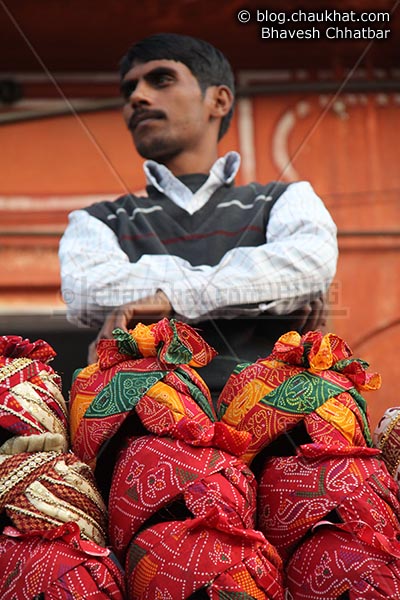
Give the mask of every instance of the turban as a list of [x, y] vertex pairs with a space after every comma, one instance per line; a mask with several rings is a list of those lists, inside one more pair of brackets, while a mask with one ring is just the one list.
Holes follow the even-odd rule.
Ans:
[[78, 526], [74, 523], [69, 523], [39, 536], [34, 531], [23, 535], [13, 528], [7, 526], [0, 538], [0, 593], [2, 600], [31, 600], [42, 596], [47, 599], [68, 600], [72, 598], [90, 600], [123, 600], [125, 597], [122, 571], [108, 549], [80, 538]]
[[67, 430], [67, 414], [65, 402], [61, 393], [61, 379], [47, 363], [55, 356], [54, 350], [43, 340], [31, 342], [18, 336], [1, 336], [0, 341], [0, 454], [14, 454], [27, 451], [53, 450], [66, 451], [68, 447]]
[[212, 447], [193, 447], [183, 441], [166, 437], [162, 438], [149, 435], [131, 440], [129, 446], [123, 450], [115, 468], [109, 500], [110, 540], [118, 556], [124, 552], [132, 538], [146, 521], [167, 507], [169, 517], [178, 518], [174, 511], [183, 512], [184, 516], [205, 516], [212, 506], [219, 512], [219, 527], [229, 531], [231, 527], [242, 528], [254, 528], [256, 505], [256, 486], [254, 476], [243, 462], [232, 454]]
[[[254, 475], [238, 456], [244, 453], [250, 440], [250, 433], [237, 431], [225, 423], [218, 423], [207, 388], [202, 387], [202, 394], [198, 394], [199, 382], [186, 389], [177, 380], [177, 369], [170, 368], [163, 380], [164, 387], [160, 389], [155, 385], [136, 403], [135, 411], [148, 434], [128, 438], [120, 452], [114, 469], [109, 501], [110, 540], [116, 552], [126, 566], [129, 598], [176, 597], [177, 588], [182, 599], [206, 587], [210, 598], [222, 597], [227, 592], [261, 599], [283, 597], [281, 562], [278, 554], [261, 533], [254, 530], [256, 507], [256, 487]], [[134, 387], [138, 372], [136, 367], [129, 375]], [[171, 350], [169, 360], [175, 357]]]
[[[145, 429], [156, 434], [165, 433], [193, 409], [205, 420], [216, 420], [208, 388], [193, 367], [205, 366], [215, 356], [215, 352], [190, 325], [171, 320], [164, 319], [150, 326], [139, 324], [129, 333], [118, 329], [113, 332], [114, 340], [101, 340], [97, 347], [99, 361], [78, 372], [73, 382], [70, 399], [71, 438], [74, 451], [83, 460], [94, 466], [98, 455], [106, 441], [110, 440], [133, 411], [138, 416]], [[130, 434], [138, 434], [137, 424], [128, 429]]]
[[209, 598], [237, 598], [283, 600], [283, 592], [280, 560], [276, 551], [259, 532], [241, 529], [230, 534], [213, 528], [212, 511], [208, 517], [178, 522], [174, 521], [154, 525], [139, 533], [130, 546], [127, 557], [126, 567], [128, 598], [138, 600], [150, 598], [176, 598], [178, 589], [180, 598], [189, 598], [191, 594], [204, 588]]
[[351, 351], [345, 342], [332, 333], [324, 335], [316, 330], [301, 336], [295, 332], [290, 332], [280, 337], [275, 345], [271, 355], [252, 364], [246, 363], [238, 366], [231, 375], [218, 400], [218, 412], [220, 420], [239, 430], [249, 432], [253, 438], [243, 458], [249, 462], [264, 448], [300, 424], [304, 425], [307, 435], [306, 441], [323, 442], [331, 444], [362, 446], [372, 444], [369, 428], [366, 402], [359, 391], [377, 389], [380, 384], [380, 375], [366, 373], [367, 362], [351, 357]]
[[295, 547], [309, 534], [313, 527], [321, 520], [341, 522], [367, 522], [374, 530], [387, 537], [391, 538], [400, 532], [398, 517], [400, 513], [400, 504], [397, 496], [398, 488], [379, 456], [379, 451], [373, 448], [315, 444], [301, 445], [295, 456], [274, 457], [267, 460], [261, 473], [258, 497], [258, 508], [259, 528], [285, 559], [289, 557]]
[[96, 488], [92, 472], [88, 466], [80, 461], [71, 453], [65, 454], [53, 452], [36, 452], [0, 456], [0, 512], [5, 511], [17, 529], [23, 533], [49, 530], [69, 521], [74, 521], [78, 524], [83, 538], [93, 541], [100, 545], [105, 546], [106, 510], [102, 499]]
[[382, 452], [382, 457], [390, 473], [399, 484], [400, 480], [400, 407], [392, 407], [385, 411], [373, 434], [373, 442]]
[[336, 600], [342, 596], [354, 600], [386, 600], [400, 597], [400, 544], [397, 538], [388, 539], [365, 523], [359, 522], [343, 525], [329, 525], [322, 522], [315, 530], [312, 536], [297, 549], [288, 564], [286, 569], [288, 593], [287, 598], [298, 600]]

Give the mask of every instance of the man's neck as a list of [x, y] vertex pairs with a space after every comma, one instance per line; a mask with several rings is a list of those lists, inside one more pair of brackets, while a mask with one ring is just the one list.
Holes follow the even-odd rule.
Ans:
[[183, 154], [164, 161], [159, 161], [163, 164], [177, 177], [194, 173], [201, 173], [208, 174], [211, 168], [217, 159], [218, 156], [217, 151], [217, 147], [214, 152], [205, 153], [200, 156], [197, 152], [193, 154], [187, 151]]

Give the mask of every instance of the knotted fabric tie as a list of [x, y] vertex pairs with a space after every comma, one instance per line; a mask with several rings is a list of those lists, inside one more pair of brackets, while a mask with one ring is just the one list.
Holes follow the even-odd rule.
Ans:
[[342, 445], [372, 445], [366, 403], [360, 392], [378, 388], [380, 384], [380, 375], [367, 373], [367, 362], [351, 358], [351, 351], [345, 342], [333, 334], [324, 335], [316, 331], [301, 336], [295, 332], [290, 332], [279, 338], [270, 356], [255, 363], [239, 365], [229, 379], [218, 400], [218, 414], [222, 421], [237, 429], [251, 434], [252, 440], [243, 458], [249, 462], [264, 448], [279, 437], [295, 428], [299, 423], [303, 423], [311, 441]]
[[[187, 325], [173, 320], [164, 319], [150, 326], [139, 324], [130, 333], [114, 330], [114, 340], [101, 340], [98, 345], [99, 362], [78, 372], [71, 388], [71, 435], [74, 450], [79, 457], [93, 466], [104, 443], [110, 440], [129, 416], [135, 414], [149, 432], [166, 435], [173, 426], [184, 417], [196, 415], [198, 425], [207, 424], [216, 420], [208, 388], [193, 367], [203, 366], [211, 360], [215, 352], [194, 329]], [[129, 433], [138, 434], [134, 424]]]
[[206, 518], [175, 522], [159, 523], [139, 533], [129, 547], [126, 565], [128, 598], [138, 600], [160, 597], [175, 598], [178, 589], [181, 598], [188, 598], [193, 593], [204, 588], [209, 598], [250, 598], [258, 600], [283, 600], [281, 562], [275, 549], [260, 535], [246, 536], [246, 529], [238, 530], [230, 534], [213, 528], [212, 514], [210, 513], [210, 527]]
[[313, 535], [297, 549], [286, 567], [287, 583], [289, 596], [298, 600], [335, 600], [347, 592], [349, 598], [368, 600], [384, 600], [400, 597], [400, 544], [397, 536], [389, 539], [375, 530], [368, 524], [358, 521], [344, 525], [333, 525], [322, 522], [316, 526]]
[[179, 511], [184, 506], [186, 513], [195, 517], [206, 516], [211, 509], [218, 511], [219, 517], [217, 524], [218, 529], [229, 531], [232, 527], [253, 529], [255, 524], [256, 486], [254, 477], [248, 468], [240, 459], [217, 448], [209, 447], [193, 447], [180, 440], [149, 435], [131, 441], [128, 447], [123, 450], [114, 472], [109, 503], [110, 527], [110, 541], [121, 558], [132, 538], [143, 525], [160, 510], [168, 507], [169, 519], [178, 518], [173, 513], [173, 502], [180, 501], [175, 507]]

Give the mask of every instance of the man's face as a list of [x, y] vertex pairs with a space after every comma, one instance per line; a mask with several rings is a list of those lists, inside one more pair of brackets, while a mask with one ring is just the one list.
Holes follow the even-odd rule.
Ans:
[[209, 104], [207, 90], [204, 97], [197, 80], [185, 64], [171, 60], [154, 60], [144, 63], [134, 63], [121, 82], [121, 90], [125, 100], [124, 111], [124, 118], [133, 138], [136, 148], [140, 155], [146, 158], [165, 162], [183, 152], [198, 150], [202, 145], [206, 136], [210, 135], [207, 125], [210, 121]]

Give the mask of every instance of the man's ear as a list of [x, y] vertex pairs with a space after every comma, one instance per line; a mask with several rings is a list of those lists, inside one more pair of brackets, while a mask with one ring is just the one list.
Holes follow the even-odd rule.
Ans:
[[222, 85], [217, 86], [212, 86], [206, 90], [210, 92], [210, 115], [215, 118], [222, 118], [228, 114], [232, 106], [234, 101], [234, 97], [232, 92], [228, 86]]

